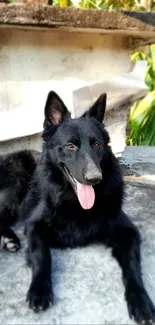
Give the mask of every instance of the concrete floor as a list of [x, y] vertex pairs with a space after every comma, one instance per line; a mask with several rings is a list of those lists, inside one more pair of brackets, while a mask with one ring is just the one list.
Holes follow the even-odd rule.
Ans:
[[[26, 293], [30, 283], [31, 275], [30, 269], [26, 265], [24, 256], [25, 244], [25, 240], [22, 233], [22, 229], [17, 230], [22, 241], [22, 249], [17, 253], [13, 254], [6, 252], [0, 252], [0, 324], [9, 324], [134, 324], [134, 321], [130, 320], [128, 316], [124, 295], [124, 289], [121, 278], [121, 271], [117, 263], [111, 256], [111, 251], [100, 245], [91, 246], [79, 249], [55, 250], [51, 251], [53, 262], [52, 276], [53, 280], [54, 302], [54, 306], [45, 312], [38, 315], [29, 310], [25, 301]], [[140, 230], [142, 235], [142, 264], [143, 276], [146, 287], [155, 304], [155, 217], [154, 213], [155, 209], [155, 187], [142, 186], [135, 183], [135, 185], [128, 184], [126, 189], [127, 195], [124, 205], [125, 210], [131, 217]]]

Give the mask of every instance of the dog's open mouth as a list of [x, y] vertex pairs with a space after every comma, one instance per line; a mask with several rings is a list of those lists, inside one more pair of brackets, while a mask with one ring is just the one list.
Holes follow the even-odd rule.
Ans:
[[79, 183], [71, 174], [68, 169], [64, 164], [63, 167], [63, 168], [69, 179], [72, 184], [73, 187], [76, 193], [80, 204], [81, 204], [82, 208], [86, 210], [86, 209], [90, 209], [93, 207], [95, 200], [95, 192], [92, 186], [91, 185], [87, 185]]

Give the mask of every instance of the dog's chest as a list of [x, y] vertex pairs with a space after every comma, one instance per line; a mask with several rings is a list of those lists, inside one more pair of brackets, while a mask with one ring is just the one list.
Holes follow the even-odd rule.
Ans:
[[69, 210], [67, 216], [66, 212], [67, 214], [66, 210], [65, 213], [63, 213], [56, 215], [53, 219], [49, 221], [46, 225], [45, 235], [48, 242], [51, 247], [70, 247], [83, 246], [96, 239], [98, 233], [100, 230], [100, 226], [99, 222], [100, 221], [95, 218], [91, 218], [91, 215], [86, 215], [88, 214], [81, 215], [76, 212], [78, 211], [75, 211], [73, 215], [69, 214]]

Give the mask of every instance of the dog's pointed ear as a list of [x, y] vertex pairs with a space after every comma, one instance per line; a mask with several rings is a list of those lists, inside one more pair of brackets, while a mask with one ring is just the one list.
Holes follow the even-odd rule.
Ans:
[[70, 113], [65, 105], [61, 99], [54, 91], [50, 91], [47, 98], [45, 106], [45, 110], [44, 112], [45, 118], [44, 125], [56, 125], [60, 124], [63, 119], [68, 116], [70, 116]]
[[84, 117], [92, 117], [99, 121], [101, 124], [102, 122], [103, 121], [106, 107], [107, 95], [106, 93], [103, 93], [96, 101], [89, 110], [82, 115]]

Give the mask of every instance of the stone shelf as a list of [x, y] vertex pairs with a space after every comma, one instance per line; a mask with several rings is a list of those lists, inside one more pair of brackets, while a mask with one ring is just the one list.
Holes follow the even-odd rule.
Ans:
[[131, 36], [134, 43], [134, 46], [148, 44], [155, 42], [155, 13], [127, 11], [113, 11], [89, 9], [69, 8], [64, 8], [56, 6], [29, 4], [0, 4], [0, 25], [12, 25], [22, 27], [27, 27], [32, 28], [32, 27], [60, 29], [67, 29], [70, 31], [78, 31], [108, 33], [115, 33], [113, 34], [122, 33]]

